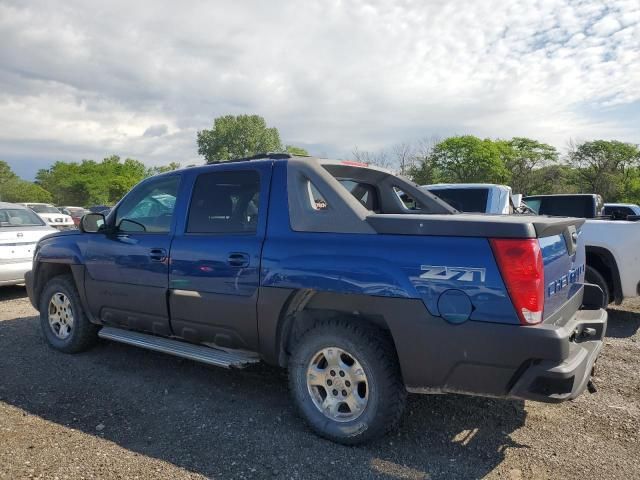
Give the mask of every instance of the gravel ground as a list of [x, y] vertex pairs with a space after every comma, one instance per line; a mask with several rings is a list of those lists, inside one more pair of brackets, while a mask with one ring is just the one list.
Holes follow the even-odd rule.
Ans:
[[527, 478], [640, 478], [640, 302], [630, 302], [610, 311], [608, 338], [597, 368], [598, 394], [585, 394], [574, 402], [552, 405], [456, 396], [411, 396], [401, 427], [395, 435], [363, 447], [343, 447], [313, 436], [292, 411], [284, 371], [260, 365], [243, 371], [229, 371], [105, 341], [89, 352], [69, 357], [45, 346], [33, 308], [20, 287], [0, 287], [0, 478], [128, 478], [374, 478]]

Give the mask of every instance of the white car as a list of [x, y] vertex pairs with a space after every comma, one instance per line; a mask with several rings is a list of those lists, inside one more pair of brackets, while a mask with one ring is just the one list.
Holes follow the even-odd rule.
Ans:
[[44, 221], [31, 210], [21, 205], [0, 202], [0, 286], [24, 283], [24, 274], [32, 268], [32, 261], [36, 243], [44, 236], [56, 232], [56, 230], [46, 225]]
[[60, 230], [75, 229], [75, 224], [71, 216], [64, 214], [54, 206], [46, 203], [21, 203], [21, 205], [29, 208], [37, 214], [50, 226]]

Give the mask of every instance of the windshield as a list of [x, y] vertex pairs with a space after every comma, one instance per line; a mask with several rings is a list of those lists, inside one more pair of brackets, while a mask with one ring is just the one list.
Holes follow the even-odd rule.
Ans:
[[34, 205], [32, 204], [27, 206], [37, 213], [53, 213], [60, 214], [60, 211], [56, 208], [50, 205]]
[[41, 226], [45, 224], [36, 214], [29, 210], [25, 209], [13, 209], [9, 208], [7, 209], [0, 209], [0, 228], [10, 227], [31, 226]]

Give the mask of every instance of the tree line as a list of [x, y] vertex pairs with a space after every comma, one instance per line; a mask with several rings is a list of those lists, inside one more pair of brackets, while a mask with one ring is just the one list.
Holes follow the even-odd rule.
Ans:
[[35, 182], [30, 182], [20, 179], [10, 168], [6, 162], [0, 160], [0, 200], [10, 202], [41, 202], [72, 206], [113, 205], [136, 184], [148, 176], [180, 168], [180, 163], [173, 163], [163, 166], [150, 168], [138, 160], [127, 158], [123, 160], [118, 155], [112, 155], [99, 162], [92, 160], [83, 160], [79, 162], [55, 162], [49, 169], [41, 169], [37, 172]]
[[[576, 193], [598, 193], [607, 201], [640, 202], [640, 149], [638, 145], [614, 140], [596, 140], [570, 143], [566, 152], [561, 153], [555, 147], [531, 138], [492, 139], [466, 135], [458, 135], [445, 138], [429, 138], [414, 142], [403, 142], [375, 152], [354, 148], [351, 159], [388, 168], [407, 176], [419, 184], [446, 183], [498, 183], [510, 185], [515, 193], [530, 194]], [[138, 160], [111, 155], [101, 161], [55, 162], [50, 168], [38, 170], [35, 182], [28, 182], [17, 177], [6, 162], [0, 161], [0, 200], [16, 202], [36, 201], [67, 205], [85, 206], [99, 204], [113, 205], [142, 178], [181, 167], [179, 163], [150, 168]], [[286, 152], [298, 155], [307, 155], [307, 151], [299, 146], [282, 144], [278, 128], [268, 126], [263, 117], [256, 115], [226, 115], [215, 119], [211, 128], [197, 132], [196, 141], [198, 152], [208, 163], [221, 162], [267, 152]]]
[[598, 140], [579, 142], [570, 142], [566, 153], [560, 153], [555, 147], [530, 138], [516, 137], [509, 140], [481, 138], [470, 135], [461, 135], [441, 139], [431, 138], [415, 143], [400, 143], [388, 149], [372, 153], [355, 149], [352, 156], [357, 160], [390, 168], [408, 176], [418, 184], [449, 183], [496, 183], [510, 185], [515, 193], [521, 193], [525, 195], [567, 193], [598, 193], [608, 202], [640, 202], [640, 149], [638, 145], [614, 140]]

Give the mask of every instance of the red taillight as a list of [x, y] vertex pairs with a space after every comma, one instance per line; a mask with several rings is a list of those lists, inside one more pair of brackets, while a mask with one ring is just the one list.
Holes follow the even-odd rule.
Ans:
[[542, 255], [539, 244], [537, 239], [490, 239], [490, 243], [499, 268], [511, 299], [520, 319], [521, 324], [528, 325], [540, 323], [543, 317], [544, 295], [544, 275]]

